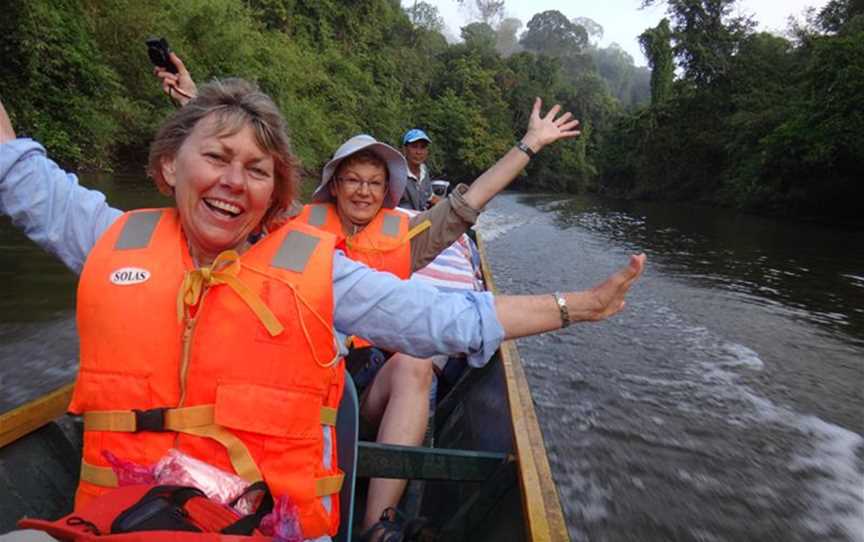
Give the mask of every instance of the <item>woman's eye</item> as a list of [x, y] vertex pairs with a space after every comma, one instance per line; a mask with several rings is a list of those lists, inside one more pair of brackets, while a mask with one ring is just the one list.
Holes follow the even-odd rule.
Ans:
[[223, 156], [217, 153], [209, 152], [204, 154], [205, 156], [206, 157], [212, 160], [219, 162], [225, 162], [225, 160]]
[[268, 171], [261, 168], [254, 167], [249, 169], [253, 176], [257, 178], [268, 178], [270, 175]]

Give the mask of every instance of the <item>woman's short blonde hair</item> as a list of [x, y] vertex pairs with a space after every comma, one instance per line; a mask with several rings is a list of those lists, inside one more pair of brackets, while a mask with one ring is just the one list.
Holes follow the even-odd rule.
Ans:
[[290, 206], [295, 196], [299, 179], [297, 160], [293, 153], [284, 118], [275, 103], [254, 84], [237, 77], [211, 81], [200, 88], [197, 96], [176, 112], [163, 123], [150, 146], [147, 171], [162, 194], [171, 195], [173, 191], [164, 178], [162, 172], [163, 160], [173, 158], [201, 119], [212, 116], [216, 119], [215, 132], [232, 136], [247, 125], [253, 128], [258, 146], [274, 158], [274, 187], [273, 202], [261, 222], [265, 226]]

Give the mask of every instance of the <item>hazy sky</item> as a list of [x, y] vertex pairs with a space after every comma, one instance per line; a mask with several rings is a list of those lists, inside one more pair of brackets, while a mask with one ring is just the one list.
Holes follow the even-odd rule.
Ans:
[[[506, 5], [507, 16], [516, 17], [526, 24], [534, 14], [548, 10], [558, 10], [571, 19], [578, 17], [589, 17], [604, 27], [604, 36], [600, 43], [604, 47], [615, 41], [631, 55], [637, 65], [646, 65], [638, 45], [637, 36], [647, 28], [655, 26], [665, 14], [665, 3], [659, 3], [651, 8], [639, 9], [642, 0], [596, 0], [592, 1], [542, 0], [507, 0]], [[787, 26], [787, 17], [794, 16], [800, 18], [807, 7], [821, 8], [828, 0], [739, 0], [738, 9], [740, 13], [753, 15], [761, 30], [783, 33]], [[455, 36], [460, 36], [460, 27], [466, 25], [466, 14], [456, 0], [425, 0], [437, 7], [451, 34]], [[403, 5], [410, 6], [413, 0], [403, 0]], [[469, 0], [464, 3], [473, 3]]]

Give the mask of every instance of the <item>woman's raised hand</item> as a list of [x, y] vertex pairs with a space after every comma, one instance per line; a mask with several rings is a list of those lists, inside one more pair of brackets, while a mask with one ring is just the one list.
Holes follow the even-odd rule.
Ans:
[[548, 111], [545, 116], [541, 117], [540, 112], [542, 105], [542, 100], [538, 97], [534, 102], [528, 125], [528, 129], [522, 140], [527, 145], [535, 152], [539, 152], [542, 147], [560, 139], [576, 137], [580, 135], [579, 122], [569, 111], [560, 116], [556, 116], [561, 110], [561, 106], [557, 104]]
[[631, 256], [628, 265], [624, 267], [596, 286], [586, 291], [570, 293], [565, 296], [567, 298], [570, 317], [572, 321], [599, 321], [610, 317], [621, 311], [625, 305], [625, 298], [632, 284], [640, 277], [644, 270], [646, 259], [645, 253]]
[[173, 100], [182, 106], [197, 95], [197, 87], [188, 70], [180, 58], [174, 52], [170, 52], [170, 59], [177, 68], [179, 72], [175, 74], [163, 68], [159, 67], [154, 68], [154, 73], [161, 81], [163, 91]]

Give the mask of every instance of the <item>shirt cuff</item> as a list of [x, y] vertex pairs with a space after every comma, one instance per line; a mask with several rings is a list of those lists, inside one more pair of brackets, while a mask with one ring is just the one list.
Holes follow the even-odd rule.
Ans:
[[505, 337], [505, 332], [498, 319], [495, 311], [494, 296], [490, 292], [475, 293], [473, 297], [476, 301], [480, 319], [482, 342], [482, 349], [467, 354], [467, 362], [471, 367], [478, 368], [484, 366], [493, 356], [500, 346]]
[[27, 138], [17, 138], [0, 145], [0, 182], [4, 179], [9, 170], [19, 161], [27, 157], [32, 153], [37, 153], [38, 155], [45, 156], [46, 152], [43, 146], [34, 140]]
[[448, 197], [453, 211], [460, 219], [469, 224], [475, 224], [479, 216], [483, 209], [477, 210], [470, 206], [464, 199], [464, 194], [468, 191], [469, 186], [463, 183], [456, 186]]

